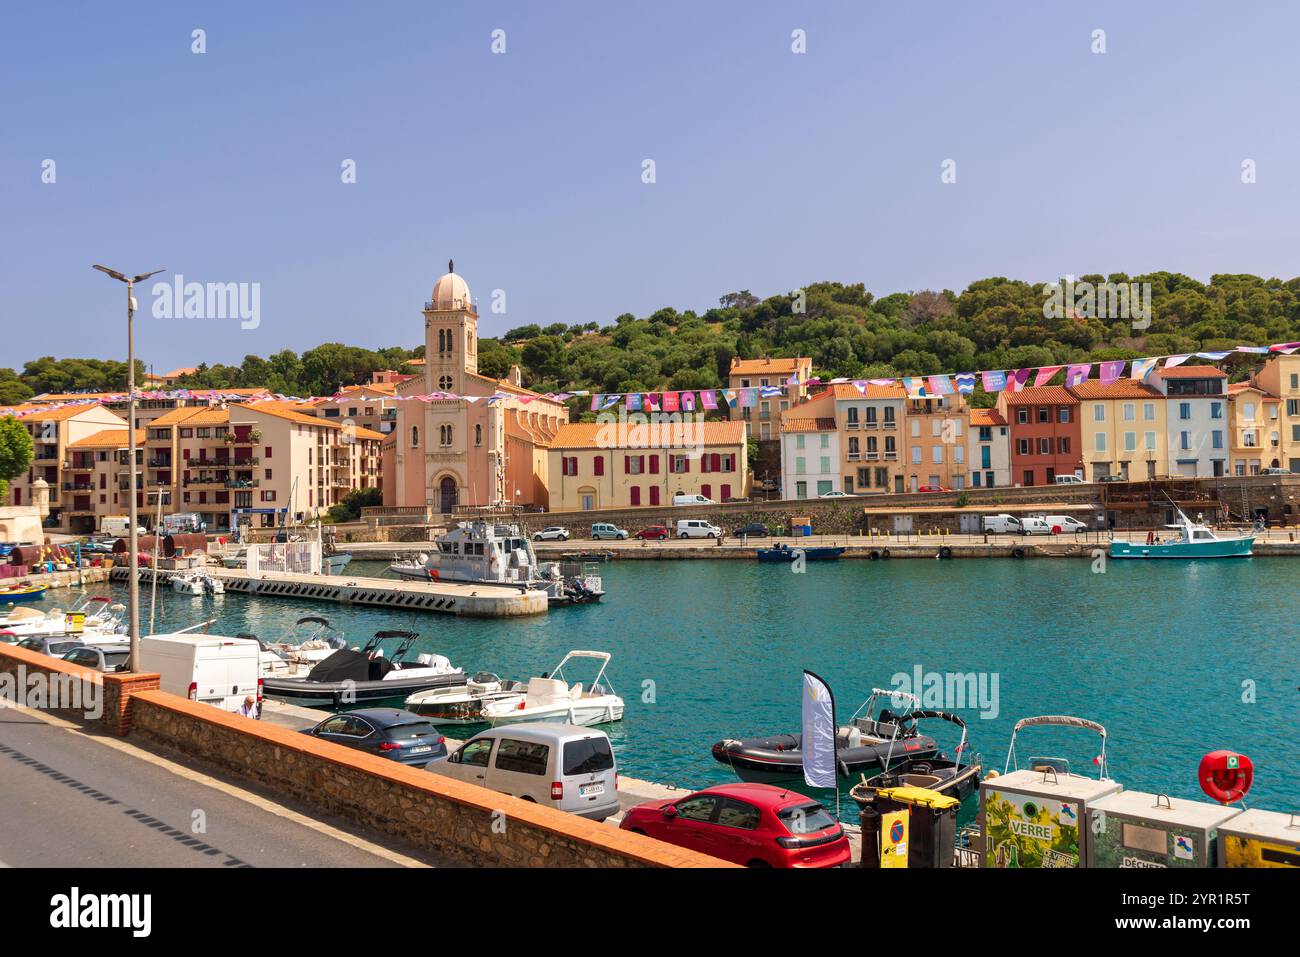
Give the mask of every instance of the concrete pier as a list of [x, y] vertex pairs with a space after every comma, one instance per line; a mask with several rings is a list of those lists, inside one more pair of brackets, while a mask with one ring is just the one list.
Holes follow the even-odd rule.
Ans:
[[[361, 605], [477, 617], [517, 617], [544, 614], [549, 606], [545, 592], [500, 586], [438, 582], [416, 582], [347, 576], [328, 576], [275, 572], [250, 573], [245, 570], [209, 566], [206, 571], [222, 581], [226, 590], [235, 593], [335, 602], [346, 605]], [[160, 586], [168, 583], [178, 572], [141, 568], [141, 582], [146, 585], [157, 575]], [[113, 580], [126, 581], [128, 568], [122, 567], [111, 570]]]

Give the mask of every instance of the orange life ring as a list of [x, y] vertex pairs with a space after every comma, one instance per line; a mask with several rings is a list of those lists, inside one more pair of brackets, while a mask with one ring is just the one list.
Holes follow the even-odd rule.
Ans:
[[1240, 801], [1250, 789], [1253, 781], [1253, 764], [1247, 756], [1226, 750], [1218, 750], [1205, 755], [1199, 764], [1198, 777], [1202, 790], [1213, 799], [1224, 804]]

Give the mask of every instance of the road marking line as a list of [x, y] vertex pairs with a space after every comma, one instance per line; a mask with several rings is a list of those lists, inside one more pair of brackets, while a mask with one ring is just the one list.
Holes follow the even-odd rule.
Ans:
[[49, 724], [80, 735], [85, 739], [110, 747], [190, 781], [216, 790], [263, 810], [294, 822], [348, 845], [404, 867], [427, 868], [433, 865], [377, 844], [275, 803], [254, 793], [188, 768], [117, 738], [87, 734], [75, 723], [48, 713], [17, 705], [9, 705], [15, 710], [37, 718]]

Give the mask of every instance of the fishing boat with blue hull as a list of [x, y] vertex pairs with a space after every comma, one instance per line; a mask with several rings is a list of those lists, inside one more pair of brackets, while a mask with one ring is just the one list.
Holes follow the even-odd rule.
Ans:
[[0, 604], [34, 601], [42, 599], [47, 591], [46, 586], [32, 585], [11, 585], [0, 589]]
[[1109, 557], [1119, 559], [1206, 559], [1251, 557], [1255, 533], [1220, 533], [1198, 522], [1193, 522], [1188, 516], [1175, 506], [1178, 522], [1164, 527], [1175, 531], [1175, 535], [1164, 540], [1156, 533], [1151, 533], [1145, 543], [1117, 540], [1111, 541]]
[[839, 559], [845, 551], [844, 547], [821, 546], [813, 547], [792, 546], [782, 543], [773, 547], [757, 549], [757, 557], [759, 562], [766, 563], [792, 563], [802, 556], [805, 561], [827, 561]]

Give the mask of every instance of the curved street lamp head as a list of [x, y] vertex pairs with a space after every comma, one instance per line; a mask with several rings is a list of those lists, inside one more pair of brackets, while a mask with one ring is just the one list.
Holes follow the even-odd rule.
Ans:
[[95, 264], [91, 267], [100, 271], [119, 281], [133, 283], [141, 282], [152, 276], [165, 271], [165, 267], [132, 277], [128, 277], [123, 273], [100, 264]]

